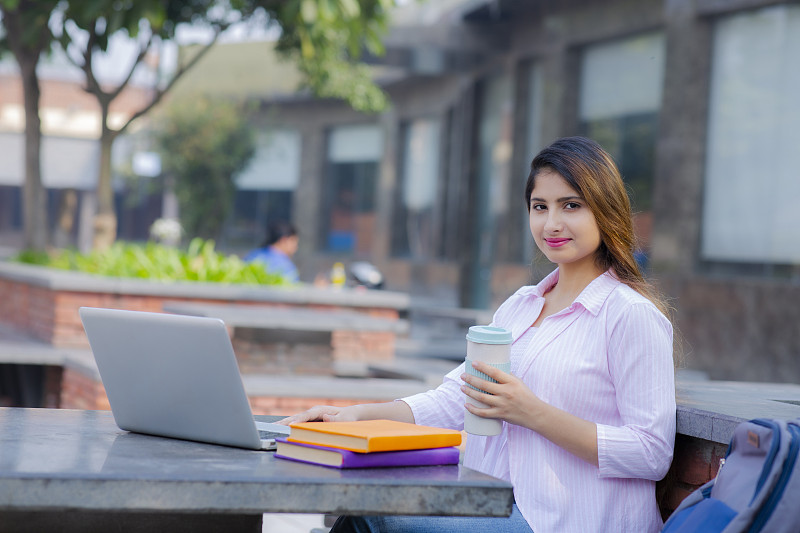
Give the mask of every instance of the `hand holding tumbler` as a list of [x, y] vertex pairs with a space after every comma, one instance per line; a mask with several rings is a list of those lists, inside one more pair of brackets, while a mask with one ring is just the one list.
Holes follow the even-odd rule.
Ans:
[[[511, 332], [503, 328], [491, 326], [471, 326], [467, 337], [466, 372], [488, 381], [496, 381], [472, 367], [472, 361], [481, 361], [506, 372], [510, 372], [510, 347], [512, 340]], [[502, 420], [479, 417], [465, 410], [464, 428], [467, 433], [488, 436], [498, 435], [502, 430]], [[478, 407], [485, 408], [485, 404], [467, 396], [467, 402]]]

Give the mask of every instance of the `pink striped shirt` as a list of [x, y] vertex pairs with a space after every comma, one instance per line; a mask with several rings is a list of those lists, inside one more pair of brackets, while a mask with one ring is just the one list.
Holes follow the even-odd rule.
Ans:
[[[505, 422], [502, 434], [494, 437], [467, 436], [464, 465], [512, 482], [518, 507], [535, 533], [588, 532], [658, 532], [662, 523], [655, 497], [655, 481], [665, 476], [673, 457], [676, 417], [671, 324], [651, 302], [607, 272], [592, 281], [569, 307], [544, 319], [534, 332], [530, 327], [543, 309], [545, 292], [558, 280], [558, 269], [537, 285], [522, 287], [498, 308], [492, 324], [510, 329], [515, 343], [512, 347], [511, 369], [540, 399], [577, 416], [596, 423], [599, 467], [589, 464], [528, 429]], [[411, 407], [417, 424], [463, 429], [464, 396], [460, 389], [463, 364], [448, 374], [437, 389], [402, 399]]]

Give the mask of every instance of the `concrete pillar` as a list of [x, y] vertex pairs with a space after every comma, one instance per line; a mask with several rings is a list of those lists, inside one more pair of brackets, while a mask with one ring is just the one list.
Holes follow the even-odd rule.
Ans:
[[666, 0], [665, 6], [666, 61], [663, 100], [656, 153], [654, 193], [654, 225], [652, 239], [652, 266], [657, 277], [686, 276], [692, 273], [696, 264], [702, 220], [702, 196], [705, 160], [705, 135], [708, 112], [708, 99], [710, 78], [711, 30], [709, 20], [696, 16], [693, 0]]

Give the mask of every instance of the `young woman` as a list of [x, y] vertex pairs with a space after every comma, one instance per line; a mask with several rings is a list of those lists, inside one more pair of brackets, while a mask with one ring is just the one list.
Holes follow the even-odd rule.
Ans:
[[[502, 434], [493, 437], [467, 436], [464, 465], [513, 483], [516, 504], [510, 519], [443, 517], [341, 517], [332, 531], [389, 532], [499, 531], [548, 533], [577, 532], [656, 532], [662, 524], [655, 497], [655, 481], [664, 477], [672, 460], [675, 432], [675, 403], [672, 329], [663, 300], [644, 279], [633, 257], [634, 243], [630, 205], [621, 177], [612, 159], [598, 144], [586, 138], [574, 137], [558, 140], [534, 157], [525, 192], [532, 235], [540, 251], [559, 267], [537, 285], [522, 287], [499, 307], [492, 322], [513, 332], [510, 374], [476, 362], [473, 367], [498, 381], [493, 384], [464, 373], [463, 365], [448, 374], [439, 388], [394, 402], [341, 408], [320, 406], [286, 419], [286, 423], [308, 420], [347, 420], [387, 418], [440, 427], [462, 429], [466, 395], [485, 403], [488, 408], [465, 407], [475, 415], [504, 420]], [[492, 395], [468, 388], [466, 382]]]

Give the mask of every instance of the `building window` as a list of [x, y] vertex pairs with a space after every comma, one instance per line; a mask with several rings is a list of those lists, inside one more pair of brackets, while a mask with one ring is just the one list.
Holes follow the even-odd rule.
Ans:
[[354, 252], [361, 255], [370, 255], [375, 225], [375, 194], [380, 160], [383, 154], [383, 136], [379, 126], [375, 125], [339, 126], [331, 130], [328, 141], [326, 187], [322, 204], [326, 212], [322, 218], [324, 224], [320, 233], [322, 238], [321, 249], [331, 252]]
[[294, 191], [288, 190], [237, 190], [234, 197], [232, 214], [225, 227], [226, 247], [234, 249], [249, 249], [259, 246], [263, 243], [267, 228], [271, 223], [279, 221], [291, 221], [293, 214], [292, 206]]
[[[714, 30], [706, 165], [701, 237], [701, 257], [707, 261], [740, 263], [744, 271], [760, 274], [776, 273], [774, 266], [800, 264], [800, 212], [794, 202], [800, 195], [799, 167], [800, 125], [800, 72], [796, 59], [800, 53], [800, 7], [787, 5], [734, 15], [717, 21]], [[759, 264], [767, 269], [751, 270]]]
[[275, 128], [261, 132], [257, 137], [255, 154], [248, 165], [236, 178], [237, 189], [234, 199], [234, 207], [224, 229], [224, 243], [231, 248], [250, 248], [262, 244], [266, 227], [273, 221], [291, 221], [293, 216], [292, 207], [294, 192], [299, 184], [301, 149], [301, 136], [299, 132], [285, 128]]
[[655, 152], [659, 111], [661, 106], [664, 66], [664, 38], [662, 33], [651, 33], [588, 47], [581, 56], [581, 83], [579, 101], [580, 132], [599, 142], [615, 159], [629, 192], [634, 210], [634, 229], [636, 233], [640, 263], [646, 265], [652, 222], [651, 214]]
[[412, 121], [402, 128], [402, 140], [399, 190], [396, 199], [392, 232], [392, 255], [396, 257], [430, 258], [435, 254], [438, 216], [435, 208], [437, 201], [441, 171], [440, 163], [441, 125], [439, 120], [427, 118]]
[[255, 153], [248, 165], [236, 178], [237, 188], [241, 190], [294, 190], [299, 182], [301, 150], [301, 137], [299, 132], [290, 129], [278, 128], [261, 132], [257, 137]]
[[0, 232], [12, 232], [22, 228], [22, 187], [0, 184]]

